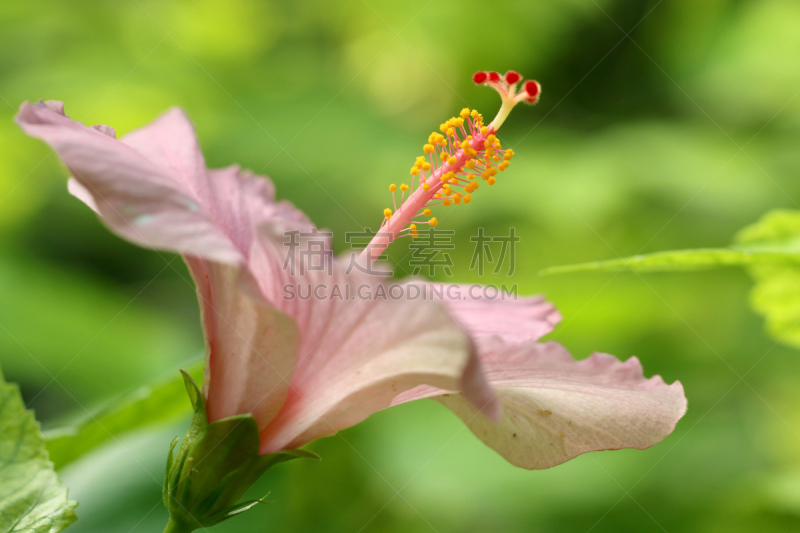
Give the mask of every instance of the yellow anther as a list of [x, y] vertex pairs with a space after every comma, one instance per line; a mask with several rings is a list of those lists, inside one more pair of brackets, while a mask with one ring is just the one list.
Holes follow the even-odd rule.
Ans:
[[423, 215], [426, 216], [430, 216], [431, 212], [431, 210], [426, 208], [426, 209], [423, 210]]
[[469, 195], [465, 195], [463, 198], [464, 203], [466, 204], [470, 203], [471, 199], [471, 196]]
[[457, 193], [453, 195], [453, 202], [456, 204], [460, 204], [462, 198], [460, 194]]
[[450, 183], [454, 184], [458, 184], [459, 182], [459, 181], [456, 177], [450, 179]]
[[502, 161], [501, 160], [502, 158], [498, 155], [496, 154], [492, 156], [492, 160], [496, 162]]
[[427, 182], [423, 184], [422, 187], [424, 191], [428, 191], [430, 188], [430, 186]]
[[412, 175], [418, 175], [420, 171], [419, 168], [416, 167], [416, 166], [411, 168], [410, 173]]
[[418, 231], [414, 230], [412, 230], [411, 233], [412, 238], [414, 238], [418, 237], [419, 234]]
[[427, 171], [430, 170], [431, 166], [430, 164], [426, 162], [427, 163], [423, 163], [422, 167], [422, 171], [423, 170]]
[[489, 177], [487, 181], [489, 186], [493, 185], [496, 181], [497, 180], [493, 177]]
[[389, 187], [390, 192], [395, 192], [396, 188], [396, 184], [391, 184]]
[[491, 145], [495, 143], [497, 139], [495, 135], [492, 134], [487, 137], [486, 141]]
[[432, 217], [428, 222], [430, 226], [434, 227], [438, 225], [438, 221], [436, 217]]
[[460, 117], [465, 120], [469, 117], [470, 113], [470, 109], [468, 108], [463, 108], [460, 113]]
[[501, 171], [503, 171], [511, 164], [507, 161], [503, 161], [498, 165], [498, 169]]
[[482, 118], [481, 117], [480, 113], [476, 110], [472, 110], [471, 115], [474, 120], [478, 120]]
[[448, 181], [454, 178], [455, 178], [455, 173], [451, 171], [448, 172], [443, 175], [443, 178], [445, 178], [441, 181]]
[[434, 152], [434, 147], [433, 145], [429, 143], [430, 144], [425, 144], [423, 147], [423, 151], [428, 154], [430, 154]]
[[446, 134], [449, 136], [454, 136], [455, 134], [455, 130], [451, 127], [450, 127], [446, 130]]
[[386, 219], [390, 219], [392, 216], [392, 210], [388, 208], [387, 207], [384, 211], [384, 215]]
[[409, 187], [405, 184], [401, 184], [400, 189], [400, 190], [404, 192], [408, 190]]
[[488, 128], [484, 126], [480, 129], [481, 134], [486, 135], [487, 131], [488, 133]]
[[457, 162], [458, 162], [457, 158], [453, 157], [450, 157], [447, 161], [448, 164], [452, 166], [456, 166]]
[[483, 180], [487, 180], [492, 176], [487, 172], [489, 171], [486, 171], [482, 173], [481, 176]]
[[470, 144], [468, 140], [464, 140], [459, 146], [463, 149], [465, 150], [469, 148]]
[[475, 161], [473, 160], [469, 160], [465, 163], [465, 167], [471, 169], [473, 169], [475, 166]]
[[443, 205], [446, 207], [450, 206], [451, 204], [451, 202], [449, 198], [445, 198], [443, 201]]
[[448, 128], [448, 124], [446, 123], [442, 123], [439, 127], [441, 132], [446, 132]]
[[464, 120], [463, 118], [454, 118], [452, 123], [455, 127], [459, 128], [463, 126]]
[[414, 224], [410, 224], [409, 229], [413, 231], [417, 229], [417, 226]]
[[492, 157], [495, 153], [494, 149], [491, 147], [487, 147], [485, 151], [485, 157]]
[[514, 154], [514, 151], [510, 148], [505, 151], [504, 158], [506, 161], [510, 161]]

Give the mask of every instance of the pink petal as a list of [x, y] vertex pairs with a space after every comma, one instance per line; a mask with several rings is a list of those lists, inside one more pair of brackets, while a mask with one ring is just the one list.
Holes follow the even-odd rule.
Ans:
[[549, 468], [589, 451], [629, 448], [644, 449], [657, 443], [671, 433], [686, 409], [686, 400], [680, 381], [667, 386], [659, 375], [645, 380], [639, 360], [634, 356], [623, 363], [611, 355], [596, 353], [583, 361], [574, 361], [565, 348], [554, 342], [542, 343], [528, 342], [514, 347], [491, 341], [480, 354], [489, 382], [495, 387], [504, 409], [500, 423], [495, 423], [477, 415], [476, 410], [458, 394], [443, 395], [435, 398], [460, 416], [475, 435], [514, 465], [530, 469]]
[[485, 287], [477, 285], [459, 285], [457, 291], [442, 291], [446, 308], [473, 339], [480, 339], [487, 336], [496, 336], [506, 343], [513, 344], [539, 339], [552, 331], [562, 317], [555, 307], [541, 296], [519, 297], [506, 293], [495, 293], [484, 291]]
[[211, 195], [211, 186], [203, 155], [192, 124], [184, 112], [178, 108], [172, 108], [148, 125], [133, 131], [124, 136], [121, 141], [165, 171], [179, 184], [181, 189], [185, 191], [198, 201], [206, 210], [211, 211], [214, 201]]
[[112, 230], [128, 240], [146, 247], [170, 250], [228, 263], [238, 263], [242, 256], [227, 236], [214, 224], [212, 214], [200, 206], [197, 198], [190, 190], [186, 190], [170, 169], [161, 167], [129, 146], [97, 130], [71, 120], [48, 105], [24, 103], [16, 120], [26, 133], [43, 140], [56, 150], [78, 182], [90, 193], [103, 220]]
[[193, 257], [185, 257], [187, 264], [196, 282], [206, 345], [206, 371], [204, 377], [204, 386], [209, 422], [240, 414], [251, 413], [261, 427], [265, 427], [275, 416], [285, 401], [295, 362], [295, 356], [299, 341], [299, 332], [293, 321], [263, 299], [240, 290], [244, 271], [232, 266], [216, 263]]
[[[285, 227], [274, 225], [265, 228], [266, 236], [261, 271], [256, 271], [262, 292], [296, 322], [302, 334], [298, 360], [286, 404], [275, 419], [262, 433], [262, 453], [289, 447], [297, 447], [360, 422], [374, 412], [389, 406], [394, 396], [422, 384], [463, 392], [468, 401], [480, 406], [490, 415], [499, 415], [491, 388], [485, 382], [469, 339], [438, 303], [401, 298], [397, 300], [359, 297], [358, 288], [362, 288], [361, 296], [377, 293], [382, 279], [360, 273], [345, 274], [347, 264], [335, 259], [330, 277], [325, 271], [306, 271], [304, 276], [294, 275], [282, 269], [286, 250], [283, 245]], [[330, 288], [338, 285], [346, 296], [349, 285], [354, 299], [284, 299], [284, 286], [298, 284], [304, 287], [325, 285]], [[332, 291], [319, 293], [332, 297]]]

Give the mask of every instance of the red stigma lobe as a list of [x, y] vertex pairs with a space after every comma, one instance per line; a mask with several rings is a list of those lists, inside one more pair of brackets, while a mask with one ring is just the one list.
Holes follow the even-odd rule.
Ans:
[[514, 71], [508, 71], [505, 75], [505, 80], [507, 84], [512, 85], [520, 81], [521, 77], [521, 75]]
[[480, 85], [486, 82], [489, 76], [486, 72], [480, 71], [473, 75], [473, 82]]

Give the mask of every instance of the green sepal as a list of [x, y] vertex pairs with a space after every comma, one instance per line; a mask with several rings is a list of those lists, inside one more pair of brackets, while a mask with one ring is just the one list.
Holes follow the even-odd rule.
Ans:
[[202, 392], [189, 374], [182, 371], [186, 388], [194, 410], [194, 414], [189, 428], [178, 451], [174, 453], [177, 439], [172, 442], [169, 453], [163, 490], [163, 499], [170, 513], [170, 531], [187, 531], [210, 526], [237, 515], [253, 507], [263, 500], [256, 500], [237, 504], [246, 491], [271, 467], [283, 462], [299, 458], [320, 458], [316, 454], [303, 450], [284, 450], [259, 456], [260, 440], [257, 422], [250, 414], [233, 416], [209, 424]]

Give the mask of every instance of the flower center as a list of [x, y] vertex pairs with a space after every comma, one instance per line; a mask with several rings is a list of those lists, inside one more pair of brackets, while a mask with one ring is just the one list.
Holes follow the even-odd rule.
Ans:
[[403, 183], [399, 186], [400, 194], [399, 204], [396, 196], [397, 184], [391, 184], [389, 189], [392, 194], [393, 208], [384, 209], [384, 218], [378, 232], [362, 253], [362, 258], [374, 263], [394, 239], [407, 236], [417, 237], [420, 225], [438, 226], [438, 219], [431, 215], [433, 207], [469, 204], [473, 194], [479, 187], [479, 178], [489, 186], [494, 185], [498, 173], [507, 169], [514, 154], [510, 148], [504, 150], [496, 134], [514, 106], [523, 101], [530, 104], [537, 103], [541, 90], [539, 83], [533, 80], [525, 82], [517, 94], [521, 76], [512, 70], [502, 76], [496, 72], [478, 72], [472, 77], [475, 84], [490, 86], [500, 94], [502, 101], [501, 109], [491, 123], [484, 125], [483, 116], [476, 110], [462, 109], [458, 117], [453, 117], [440, 125], [440, 132], [432, 132], [423, 148], [424, 155], [417, 158], [410, 171], [410, 185]]

